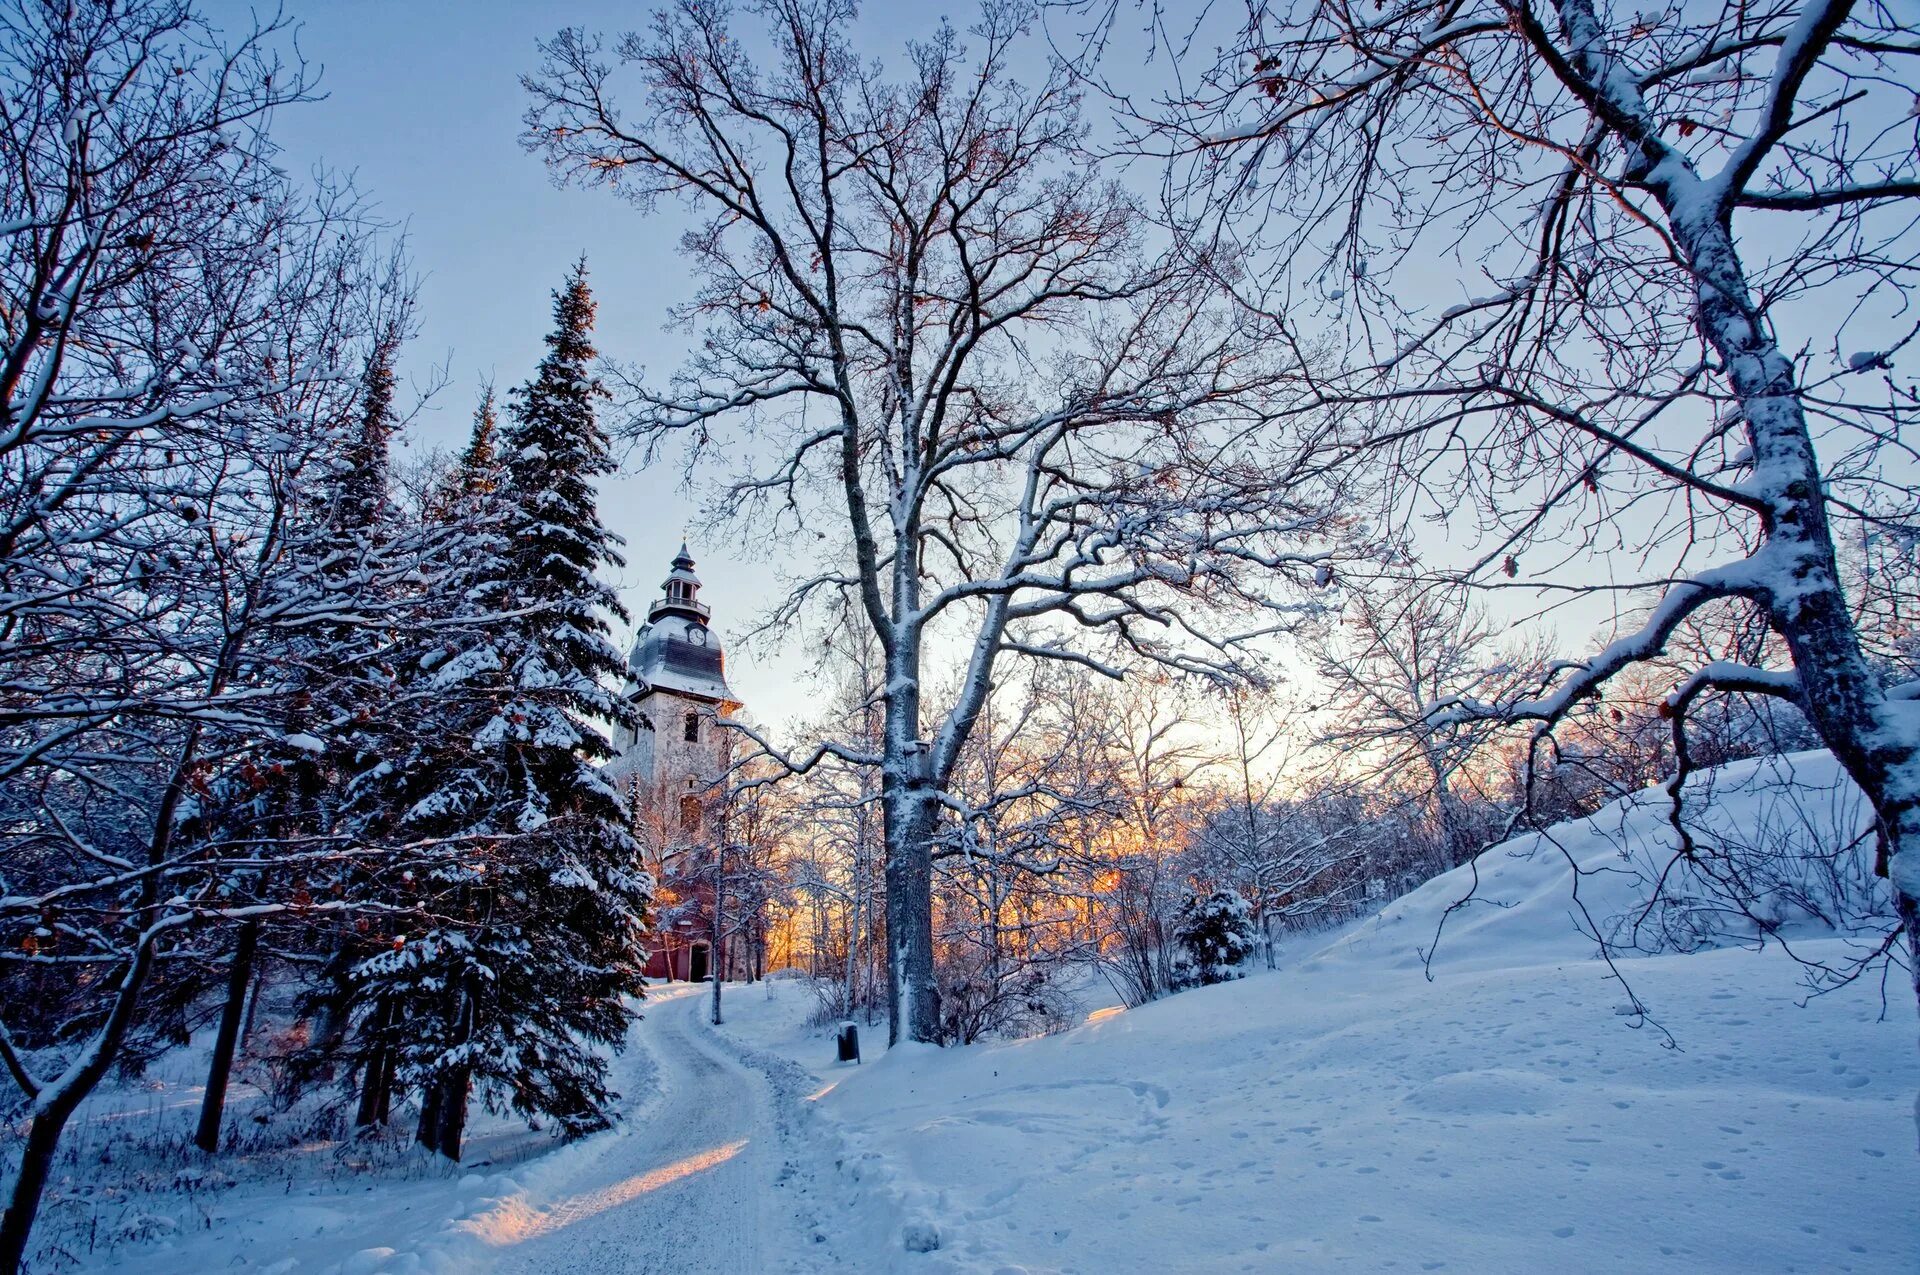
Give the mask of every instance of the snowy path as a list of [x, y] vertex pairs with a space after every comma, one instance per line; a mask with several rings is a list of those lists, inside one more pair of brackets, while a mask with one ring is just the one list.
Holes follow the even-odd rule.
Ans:
[[613, 1134], [529, 1179], [527, 1189], [461, 1224], [484, 1249], [476, 1268], [508, 1275], [562, 1275], [735, 1272], [877, 1269], [885, 1264], [845, 1250], [859, 1247], [860, 1228], [821, 1220], [821, 1209], [838, 1203], [829, 1151], [809, 1142], [792, 1117], [798, 1097], [780, 1077], [744, 1060], [705, 1024], [707, 988], [651, 996], [638, 1037], [658, 1059], [664, 1101]]

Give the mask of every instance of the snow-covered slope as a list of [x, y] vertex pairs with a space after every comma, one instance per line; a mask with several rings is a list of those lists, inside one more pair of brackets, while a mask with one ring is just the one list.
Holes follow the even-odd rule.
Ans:
[[[1821, 918], [1877, 923], [1863, 808], [1825, 756], [1805, 755], [1729, 767], [1700, 778], [1693, 825], [1709, 856], [1674, 865], [1664, 795], [1651, 792], [1483, 854], [1476, 868], [1450, 873], [1336, 937], [1293, 944], [1280, 970], [1127, 1011], [1102, 1009], [1076, 1030], [1031, 1042], [881, 1055], [869, 1028], [867, 1066], [836, 1065], [829, 1036], [806, 1026], [814, 998], [796, 981], [726, 991], [727, 1029], [751, 1049], [714, 1047], [691, 1000], [663, 994], [615, 1067], [631, 1117], [622, 1129], [538, 1156], [543, 1139], [482, 1120], [464, 1172], [391, 1148], [392, 1163], [361, 1165], [377, 1149], [323, 1142], [225, 1157], [206, 1178], [178, 1181], [167, 1148], [190, 1128], [199, 1059], [183, 1056], [149, 1078], [152, 1088], [104, 1095], [86, 1111], [46, 1229], [79, 1269], [171, 1275], [210, 1270], [383, 1273], [656, 1268], [1038, 1273], [1444, 1270], [1461, 1272], [1920, 1271], [1914, 1010], [1897, 978], [1884, 1009], [1877, 980], [1807, 999], [1800, 965], [1726, 904], [1716, 866], [1761, 847], [1798, 847], [1802, 860], [1763, 877], [1751, 905], [1801, 958], [1841, 965], [1860, 947]], [[1596, 932], [1633, 960], [1598, 960]], [[1663, 871], [1671, 905], [1645, 907]], [[767, 1053], [783, 1054], [815, 1073], [814, 1084]], [[1421, 958], [1448, 920], [1428, 972]]]
[[1697, 849], [1694, 860], [1681, 856], [1667, 792], [1654, 787], [1612, 803], [1593, 816], [1520, 836], [1397, 900], [1320, 956], [1319, 960], [1413, 968], [1430, 951], [1436, 966], [1489, 967], [1595, 954], [1599, 938], [1615, 956], [1691, 950], [1754, 941], [1763, 931], [1736, 901], [1778, 933], [1795, 936], [1878, 931], [1892, 918], [1886, 883], [1872, 875], [1873, 838], [1862, 835], [1871, 817], [1862, 797], [1827, 752], [1812, 752], [1750, 760], [1699, 773], [1689, 784], [1683, 810]]
[[[1664, 861], [1664, 802], [1656, 793], [1482, 858], [1480, 903], [1452, 916], [1429, 982], [1418, 958], [1443, 910], [1467, 893], [1470, 871], [1440, 879], [1319, 952], [1288, 953], [1289, 968], [1127, 1011], [1103, 1011], [1077, 1030], [1035, 1041], [944, 1051], [912, 1048], [857, 1067], [832, 1064], [829, 1042], [800, 1026], [811, 1003], [801, 987], [745, 991], [730, 1000], [731, 1031], [801, 1058], [823, 1078], [822, 1110], [841, 1124], [863, 1176], [886, 1187], [940, 1244], [906, 1269], [999, 1272], [1446, 1270], [1465, 1272], [1880, 1271], [1920, 1269], [1920, 1205], [1915, 1202], [1915, 1012], [1896, 981], [1885, 1017], [1875, 981], [1806, 1001], [1799, 966], [1775, 944], [1653, 954], [1619, 963], [1659, 1027], [1637, 1018], [1568, 898], [1575, 870], [1589, 915], [1614, 938]], [[1824, 758], [1800, 757], [1715, 774], [1701, 828], [1730, 842], [1767, 835], [1819, 837], [1820, 820], [1851, 830], [1854, 806]], [[1783, 914], [1800, 956], [1838, 962], [1852, 949], [1813, 922]], [[1686, 934], [1742, 933], [1725, 919]]]

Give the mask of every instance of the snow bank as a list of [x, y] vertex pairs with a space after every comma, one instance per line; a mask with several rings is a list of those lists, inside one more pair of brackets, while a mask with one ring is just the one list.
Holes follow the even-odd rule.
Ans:
[[[240, 1145], [201, 1165], [183, 1149], [197, 1116], [210, 1030], [189, 1047], [167, 1054], [141, 1079], [103, 1086], [84, 1104], [71, 1127], [45, 1210], [35, 1229], [34, 1271], [130, 1272], [139, 1275], [200, 1275], [212, 1271], [255, 1271], [281, 1275], [426, 1275], [473, 1271], [481, 1251], [464, 1223], [491, 1210], [510, 1207], [547, 1176], [598, 1153], [607, 1136], [562, 1146], [550, 1132], [532, 1132], [517, 1116], [489, 1113], [478, 1102], [471, 1113], [464, 1165], [454, 1165], [411, 1145], [410, 1111], [404, 1110], [391, 1133], [372, 1139], [336, 1139], [312, 1101], [290, 1112], [277, 1112], [245, 1077], [254, 1073], [248, 1063], [229, 1098], [228, 1128]], [[628, 1049], [613, 1062], [613, 1084], [623, 1094], [630, 1122], [643, 1123], [661, 1097], [651, 1056], [637, 1037], [644, 1024], [634, 1024]]]
[[1749, 760], [1697, 774], [1687, 788], [1685, 822], [1698, 846], [1694, 862], [1680, 855], [1666, 791], [1649, 789], [1612, 803], [1593, 816], [1515, 838], [1402, 897], [1321, 955], [1322, 962], [1412, 968], [1431, 950], [1436, 967], [1481, 968], [1597, 956], [1602, 938], [1613, 955], [1643, 955], [1755, 942], [1766, 933], [1801, 936], [1880, 931], [1892, 921], [1891, 899], [1882, 880], [1873, 876], [1868, 806], [1828, 753], [1810, 752]]
[[[1441, 917], [1474, 883], [1470, 869], [1448, 874], [1350, 930], [1282, 952], [1288, 967], [1126, 1011], [1110, 1006], [1057, 1037], [960, 1049], [883, 1050], [884, 1026], [862, 1026], [865, 1065], [837, 1064], [830, 1032], [807, 1026], [813, 999], [797, 981], [726, 990], [727, 1035], [746, 1069], [767, 1079], [753, 1142], [778, 1160], [778, 1198], [801, 1203], [823, 1230], [782, 1253], [776, 1269], [1025, 1272], [1436, 1270], [1470, 1272], [1920, 1270], [1913, 1105], [1920, 1078], [1912, 1004], [1869, 981], [1808, 1001], [1798, 965], [1775, 943], [1747, 951], [1760, 928], [1728, 905], [1713, 863], [1787, 845], [1806, 852], [1745, 901], [1803, 957], [1840, 964], [1859, 948], [1843, 931], [1878, 923], [1859, 800], [1825, 756], [1809, 754], [1725, 768], [1700, 778], [1693, 827], [1711, 852], [1700, 868], [1674, 864], [1664, 796], [1652, 792], [1481, 855], [1474, 901], [1450, 915], [1428, 979], [1421, 960]], [[479, 1146], [469, 1170], [442, 1170], [421, 1159], [410, 1181], [359, 1172], [332, 1143], [302, 1149], [329, 1167], [232, 1160], [233, 1184], [176, 1199], [164, 1189], [128, 1202], [129, 1237], [106, 1237], [82, 1267], [163, 1275], [211, 1270], [465, 1272], [493, 1263], [475, 1223], [531, 1215], [627, 1169], [621, 1155], [674, 1110], [638, 1034], [616, 1077], [634, 1104], [624, 1129], [514, 1163]], [[194, 1099], [190, 1067], [161, 1093], [123, 1097], [133, 1119], [184, 1131]], [[1651, 1024], [1595, 950], [1597, 936], [1637, 958], [1618, 963]], [[633, 1199], [636, 1225], [661, 1224], [659, 1196]], [[1669, 904], [1647, 911], [1653, 885], [1668, 868]], [[123, 1114], [101, 1106], [88, 1120], [109, 1129]], [[851, 1264], [833, 1253], [885, 1253], [883, 1261]], [[699, 1229], [665, 1218], [668, 1236]]]
[[[1007, 1272], [1446, 1270], [1464, 1272], [1920, 1270], [1920, 1231], [1909, 1186], [1915, 1172], [1913, 1005], [1897, 997], [1885, 1017], [1876, 983], [1805, 1000], [1800, 968], [1782, 949], [1713, 948], [1752, 937], [1683, 871], [1686, 925], [1657, 927], [1622, 967], [1655, 1023], [1634, 1016], [1622, 985], [1594, 955], [1595, 933], [1620, 941], [1672, 848], [1661, 797], [1651, 793], [1481, 857], [1480, 902], [1452, 916], [1429, 982], [1417, 954], [1472, 874], [1439, 880], [1278, 973], [1193, 991], [1131, 1011], [1105, 1010], [1061, 1036], [963, 1049], [899, 1051], [876, 1059], [870, 1031], [866, 1066], [835, 1065], [827, 1034], [806, 1031], [804, 989], [746, 992], [729, 1000], [730, 1031], [805, 1063], [823, 1082], [817, 1103], [870, 1174], [938, 1237], [938, 1248], [907, 1256], [905, 1270]], [[1850, 841], [1858, 805], [1825, 758], [1805, 756], [1733, 767], [1702, 779], [1699, 829], [1733, 844], [1758, 834]], [[1804, 912], [1782, 917], [1799, 956], [1838, 962], [1857, 946]], [[1851, 873], [1861, 849], [1833, 859]], [[1568, 904], [1576, 879], [1586, 913]]]
[[[906, 1051], [836, 1072], [824, 1037], [795, 1047], [835, 1084], [817, 1100], [873, 1178], [939, 1235], [939, 1249], [910, 1259], [908, 1270], [1064, 1272], [1285, 1270], [1622, 1271], [1875, 1271], [1920, 1269], [1920, 1232], [1913, 1209], [1915, 1063], [1910, 1005], [1881, 1022], [1878, 994], [1864, 986], [1799, 1005], [1798, 967], [1776, 948], [1648, 957], [1632, 963], [1635, 989], [1679, 1042], [1624, 1026], [1621, 988], [1590, 960], [1495, 970], [1443, 969], [1431, 984], [1416, 971], [1324, 964], [1190, 992], [1040, 1040], [964, 1049]], [[738, 1025], [766, 1004], [745, 996], [730, 1013]], [[1808, 948], [1831, 957], [1835, 939]]]

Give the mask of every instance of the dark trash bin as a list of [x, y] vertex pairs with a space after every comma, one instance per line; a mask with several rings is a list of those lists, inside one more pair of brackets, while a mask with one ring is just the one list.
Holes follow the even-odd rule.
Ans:
[[857, 1029], [853, 1023], [842, 1024], [837, 1037], [838, 1057], [839, 1062], [861, 1062]]

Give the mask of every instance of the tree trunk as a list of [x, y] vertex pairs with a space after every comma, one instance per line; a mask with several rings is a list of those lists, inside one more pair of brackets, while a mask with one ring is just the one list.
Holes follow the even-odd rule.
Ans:
[[889, 991], [889, 1045], [905, 1040], [939, 1043], [939, 993], [934, 979], [930, 844], [933, 810], [925, 792], [924, 757], [914, 759], [923, 768], [887, 802], [887, 862], [885, 867], [887, 906], [887, 975]]
[[443, 1079], [440, 1103], [437, 1149], [441, 1155], [456, 1163], [461, 1160], [464, 1129], [470, 1101], [471, 1077], [469, 1068], [462, 1066], [454, 1069]]
[[[1907, 964], [1911, 975], [1917, 1002], [1920, 1002], [1920, 900], [1910, 893], [1896, 889], [1895, 894], [1896, 911], [1904, 927], [1907, 939]], [[1916, 1121], [1920, 1123], [1920, 1099], [1916, 1099]], [[1907, 852], [1911, 856], [1920, 851], [1910, 848]]]
[[218, 1152], [226, 1096], [253, 970], [260, 928], [257, 921], [246, 921], [240, 925], [230, 969], [226, 996], [213, 1050], [197, 1129], [194, 1139], [196, 1146], [210, 1155]]
[[[459, 1162], [471, 1087], [471, 1068], [462, 1064], [450, 1068], [433, 1078], [424, 1088], [421, 1113], [416, 1132], [416, 1142], [454, 1162]], [[476, 1007], [470, 984], [463, 977], [448, 994], [446, 1004], [451, 1041], [457, 1047], [463, 1047], [473, 1040]]]
[[249, 985], [247, 1004], [239, 1039], [238, 1047], [244, 1050], [254, 1033], [254, 1028], [263, 987], [263, 972], [262, 963], [257, 960], [254, 963], [253, 976]]
[[393, 1067], [393, 1058], [388, 1039], [397, 1019], [397, 1007], [391, 998], [386, 998], [377, 1009], [373, 1017], [376, 1039], [368, 1053], [362, 1072], [361, 1088], [355, 1123], [361, 1129], [386, 1124], [389, 1118]]
[[724, 876], [723, 847], [716, 845], [715, 885], [712, 909], [712, 926], [710, 942], [710, 962], [712, 983], [711, 1004], [711, 1023], [716, 1026], [722, 1025], [722, 984], [724, 976], [722, 934], [722, 919]]
[[[106, 1020], [94, 1036], [87, 1055], [36, 1097], [33, 1118], [4, 1216], [0, 1218], [0, 1275], [18, 1275], [59, 1142], [67, 1120], [110, 1069], [131, 1026], [140, 994], [153, 965], [154, 932], [149, 931], [135, 946], [120, 979]], [[163, 864], [171, 852], [178, 813], [189, 769], [197, 757], [198, 728], [190, 728], [155, 814], [148, 854], [149, 864]], [[140, 886], [138, 916], [158, 906], [160, 875], [152, 872]], [[217, 676], [212, 686], [217, 690], [223, 684]]]
[[1696, 329], [1721, 360], [1741, 413], [1751, 451], [1751, 480], [1743, 486], [1756, 498], [1765, 541], [1749, 558], [1750, 576], [1729, 587], [1765, 608], [1771, 627], [1786, 641], [1800, 685], [1800, 707], [1875, 810], [1888, 855], [1886, 864], [1910, 951], [1920, 951], [1920, 759], [1904, 706], [1890, 704], [1877, 672], [1865, 659], [1841, 583], [1827, 511], [1827, 494], [1793, 361], [1783, 353], [1764, 312], [1755, 304], [1732, 228], [1733, 193], [1705, 183], [1686, 156], [1667, 149], [1654, 116], [1608, 50], [1592, 0], [1554, 0], [1568, 43], [1568, 61], [1591, 90], [1641, 132], [1640, 153], [1630, 158], [1628, 172], [1656, 198], [1693, 281]]
[[422, 1097], [421, 1111], [416, 1127], [415, 1139], [417, 1144], [431, 1151], [439, 1152], [440, 1148], [441, 1127], [443, 1122], [442, 1106], [443, 1100], [442, 1080], [436, 1079], [425, 1086]]
[[[65, 1123], [108, 1071], [132, 1022], [140, 991], [153, 963], [151, 944], [143, 942], [136, 950], [120, 980], [112, 1010], [90, 1046], [90, 1055], [55, 1083], [44, 1088], [36, 1098], [33, 1117], [4, 1217], [0, 1219], [0, 1275], [18, 1275]], [[175, 803], [163, 799], [160, 826], [170, 829]], [[163, 855], [167, 844], [163, 838], [158, 844]]]
[[854, 895], [849, 907], [848, 945], [845, 965], [846, 993], [845, 1015], [851, 1019], [860, 1004], [859, 990], [861, 975], [861, 921], [864, 874], [860, 870], [860, 860], [855, 858]]
[[350, 1019], [349, 1007], [352, 997], [349, 972], [363, 953], [364, 946], [349, 937], [336, 947], [322, 967], [321, 980], [328, 991], [314, 1013], [314, 1023], [306, 1053], [308, 1061], [301, 1069], [300, 1083], [331, 1081], [334, 1077], [334, 1061], [341, 1056]]
[[362, 1080], [355, 1120], [356, 1129], [364, 1130], [386, 1123], [389, 1112], [385, 1077], [388, 1065], [388, 1051], [385, 1045], [376, 1045], [369, 1053], [362, 1074]]
[[[1874, 808], [1882, 829], [1899, 912], [1910, 950], [1920, 950], [1920, 870], [1908, 866], [1920, 852], [1920, 836], [1913, 836], [1905, 864], [1895, 865], [1911, 825], [1920, 832], [1920, 750], [1905, 741], [1911, 734], [1897, 718], [1910, 709], [1890, 703], [1879, 677], [1864, 656], [1841, 583], [1826, 506], [1825, 488], [1793, 367], [1753, 305], [1730, 226], [1718, 219], [1706, 221], [1669, 188], [1661, 196], [1696, 279], [1699, 329], [1723, 360], [1745, 420], [1756, 474], [1785, 475], [1767, 480], [1761, 517], [1767, 540], [1755, 556], [1769, 561], [1757, 589], [1771, 624], [1789, 646], [1808, 718]], [[1920, 1006], [1920, 979], [1916, 979], [1916, 1003]]]
[[50, 1172], [63, 1127], [77, 1103], [56, 1106], [34, 1114], [24, 1146], [11, 1200], [0, 1224], [0, 1275], [17, 1275], [23, 1267], [27, 1243]]

